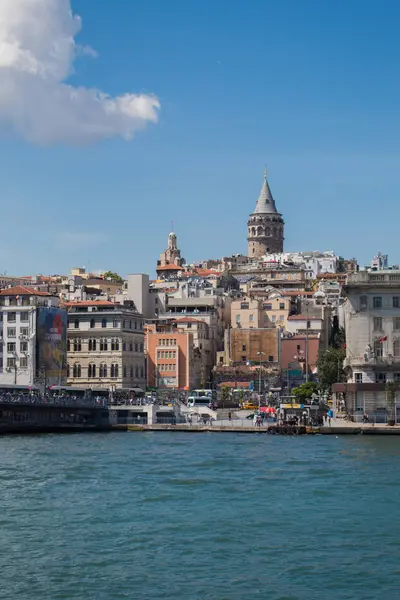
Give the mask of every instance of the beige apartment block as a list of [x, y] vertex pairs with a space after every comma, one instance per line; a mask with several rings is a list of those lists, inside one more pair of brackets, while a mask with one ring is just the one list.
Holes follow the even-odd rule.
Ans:
[[68, 311], [67, 368], [68, 384], [72, 386], [96, 388], [121, 389], [143, 388], [145, 384], [144, 337], [143, 317], [135, 308], [133, 302], [127, 302], [122, 305], [106, 301], [94, 300], [96, 301], [67, 302], [66, 306]]
[[252, 328], [267, 328], [275, 326], [286, 330], [291, 308], [291, 303], [290, 299], [280, 296], [274, 297], [266, 297], [260, 294], [256, 296], [248, 295], [232, 301], [231, 306], [231, 322], [233, 328], [251, 329]]

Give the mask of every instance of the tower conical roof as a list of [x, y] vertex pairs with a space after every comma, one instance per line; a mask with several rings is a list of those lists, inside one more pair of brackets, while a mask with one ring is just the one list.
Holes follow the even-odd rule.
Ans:
[[267, 172], [265, 169], [264, 176], [264, 180], [262, 188], [253, 214], [278, 214], [272, 194], [268, 183], [267, 176]]

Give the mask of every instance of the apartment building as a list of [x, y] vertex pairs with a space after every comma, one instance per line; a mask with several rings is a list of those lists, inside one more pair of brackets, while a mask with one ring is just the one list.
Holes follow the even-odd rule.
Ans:
[[52, 385], [65, 384], [66, 370], [66, 331], [67, 317], [65, 309], [59, 306], [59, 298], [46, 292], [22, 286], [17, 286], [0, 291], [0, 385], [37, 386], [46, 387]]
[[170, 327], [169, 331], [160, 332], [154, 331], [149, 331], [146, 336], [147, 348], [147, 383], [149, 387], [189, 390], [201, 386], [201, 362], [199, 350], [194, 345], [194, 334], [187, 331], [179, 330], [175, 327]]
[[67, 369], [68, 383], [73, 386], [97, 388], [124, 389], [141, 388], [145, 387], [144, 333], [143, 316], [136, 309], [133, 302], [118, 304], [105, 300], [90, 300], [78, 302], [67, 302], [65, 305], [68, 311], [68, 358]]
[[387, 409], [386, 383], [392, 381], [399, 385], [399, 389], [396, 393], [396, 408], [398, 419], [400, 415], [400, 270], [383, 270], [378, 272], [362, 271], [349, 275], [347, 283], [344, 287], [345, 300], [344, 309], [346, 336], [346, 352], [345, 369], [347, 373], [347, 384], [334, 384], [334, 392], [345, 395], [346, 409], [356, 415], [365, 412], [381, 421]]

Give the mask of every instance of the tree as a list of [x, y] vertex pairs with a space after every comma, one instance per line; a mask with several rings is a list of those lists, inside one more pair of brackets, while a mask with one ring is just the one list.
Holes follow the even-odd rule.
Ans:
[[104, 279], [106, 279], [110, 280], [115, 283], [120, 284], [122, 284], [124, 280], [123, 279], [118, 273], [110, 271], [108, 271], [104, 273]]
[[224, 409], [225, 402], [228, 400], [230, 395], [230, 391], [228, 387], [227, 386], [223, 386], [221, 390], [221, 394], [222, 406]]
[[385, 386], [386, 392], [388, 412], [388, 425], [395, 425], [396, 418], [395, 417], [396, 393], [398, 386], [396, 382], [392, 381], [388, 381]]
[[346, 382], [346, 375], [343, 369], [343, 363], [346, 353], [344, 348], [332, 348], [332, 347], [319, 354], [317, 362], [318, 375], [321, 388], [325, 391], [331, 391], [332, 385], [335, 383]]
[[307, 382], [297, 387], [292, 389], [292, 395], [294, 395], [298, 403], [306, 403], [306, 401], [311, 400], [314, 394], [318, 393], [319, 385], [315, 382]]

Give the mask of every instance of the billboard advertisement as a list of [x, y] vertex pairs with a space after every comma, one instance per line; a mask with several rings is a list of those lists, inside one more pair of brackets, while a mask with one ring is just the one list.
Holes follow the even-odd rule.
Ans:
[[[67, 360], [67, 313], [65, 309], [54, 307], [49, 308], [39, 308], [37, 319], [37, 370], [47, 381], [48, 385], [62, 383], [66, 376]], [[51, 379], [55, 381], [48, 381]]]

